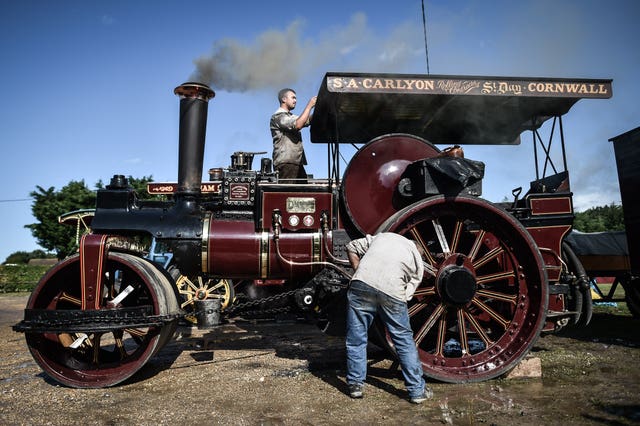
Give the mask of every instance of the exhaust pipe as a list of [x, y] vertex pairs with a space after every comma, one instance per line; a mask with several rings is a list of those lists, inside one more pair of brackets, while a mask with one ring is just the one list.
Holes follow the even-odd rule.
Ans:
[[178, 179], [173, 214], [169, 214], [165, 223], [173, 221], [170, 225], [169, 235], [177, 237], [171, 244], [175, 262], [182, 274], [196, 274], [201, 268], [201, 242], [202, 218], [199, 209], [199, 200], [201, 192], [202, 174], [207, 120], [208, 104], [209, 100], [215, 96], [214, 91], [204, 84], [189, 82], [175, 88], [173, 93], [180, 97], [179, 141], [178, 170]]
[[178, 180], [176, 199], [179, 203], [183, 200], [196, 198], [200, 195], [207, 120], [208, 104], [209, 100], [215, 96], [215, 92], [206, 85], [200, 83], [188, 82], [175, 88], [173, 93], [180, 97], [179, 151]]
[[174, 93], [180, 97], [178, 184], [173, 204], [169, 210], [164, 203], [160, 204], [137, 205], [133, 188], [129, 187], [123, 175], [115, 175], [106, 189], [97, 191], [96, 213], [92, 223], [93, 232], [99, 233], [119, 235], [123, 232], [129, 232], [133, 234], [147, 233], [170, 245], [175, 263], [183, 275], [193, 275], [201, 271], [203, 221], [204, 213], [199, 207], [201, 190], [203, 161], [207, 121], [208, 101], [216, 95], [207, 85], [189, 82], [174, 88]]

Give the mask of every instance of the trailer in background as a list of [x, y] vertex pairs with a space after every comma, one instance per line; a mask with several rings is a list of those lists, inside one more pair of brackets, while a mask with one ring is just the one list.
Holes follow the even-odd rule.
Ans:
[[[640, 127], [638, 127], [608, 140], [613, 143], [616, 160], [625, 226], [625, 231], [619, 231], [592, 233], [582, 233], [574, 230], [567, 236], [566, 240], [581, 262], [586, 273], [589, 277], [604, 301], [619, 301], [614, 295], [619, 285], [623, 286], [625, 290], [625, 300], [631, 313], [636, 317], [640, 317], [640, 241], [637, 237], [640, 233], [640, 164]], [[613, 282], [609, 291], [603, 293], [594, 281], [595, 277], [614, 277]]]
[[627, 303], [630, 310], [636, 317], [640, 317], [640, 241], [637, 237], [640, 233], [640, 126], [608, 140], [613, 143], [616, 160], [627, 239], [630, 267], [627, 274], [623, 275], [621, 282], [625, 289]]

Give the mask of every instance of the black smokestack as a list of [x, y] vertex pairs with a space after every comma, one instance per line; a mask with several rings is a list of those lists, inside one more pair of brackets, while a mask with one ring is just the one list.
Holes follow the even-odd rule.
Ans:
[[189, 82], [175, 88], [174, 93], [180, 97], [179, 157], [177, 196], [195, 196], [200, 194], [200, 187], [202, 180], [202, 172], [207, 120], [208, 104], [209, 100], [215, 96], [214, 91], [204, 84]]

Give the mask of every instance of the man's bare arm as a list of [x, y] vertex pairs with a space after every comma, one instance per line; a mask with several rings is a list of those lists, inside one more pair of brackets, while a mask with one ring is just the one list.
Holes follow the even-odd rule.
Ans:
[[296, 120], [295, 125], [298, 130], [301, 130], [309, 122], [311, 115], [311, 109], [315, 106], [317, 97], [313, 96], [310, 100], [301, 114]]
[[354, 271], [358, 268], [360, 261], [360, 260], [359, 256], [355, 253], [348, 251], [347, 252], [348, 258], [351, 265], [354, 270]]

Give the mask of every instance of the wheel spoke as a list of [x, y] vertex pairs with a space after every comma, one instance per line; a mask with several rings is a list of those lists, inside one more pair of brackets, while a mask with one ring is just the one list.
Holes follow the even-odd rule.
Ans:
[[417, 345], [419, 345], [438, 319], [446, 310], [443, 304], [439, 304], [426, 321], [417, 333], [414, 334], [414, 339]]
[[501, 300], [499, 301], [509, 302], [515, 305], [517, 301], [517, 295], [511, 295], [485, 289], [481, 289], [476, 292], [476, 296], [483, 296], [487, 298]]
[[123, 302], [125, 298], [129, 296], [134, 290], [134, 286], [129, 285], [112, 300], [107, 303], [108, 306], [117, 306]]
[[423, 288], [418, 288], [414, 293], [414, 297], [422, 297], [431, 296], [435, 295], [435, 288], [433, 287], [421, 287]]
[[455, 225], [454, 234], [452, 238], [452, 243], [450, 248], [452, 253], [458, 252], [457, 251], [458, 246], [463, 229], [463, 225], [464, 225], [462, 221], [457, 220]]
[[114, 331], [113, 334], [115, 342], [115, 346], [120, 354], [120, 358], [121, 360], [125, 359], [126, 355], [127, 355], [125, 347], [123, 340], [123, 336], [124, 334], [122, 330], [117, 330], [119, 331]]
[[510, 322], [504, 318], [483, 302], [476, 297], [472, 298], [472, 303], [478, 307], [486, 312], [489, 316], [495, 320], [506, 330]]
[[477, 255], [481, 246], [486, 232], [484, 230], [480, 230], [477, 234], [473, 245], [468, 255], [472, 262], [473, 261]]
[[447, 322], [445, 316], [442, 316], [439, 321], [438, 333], [437, 338], [435, 356], [442, 356], [444, 351], [444, 347], [446, 332]]
[[498, 246], [493, 249], [485, 254], [483, 257], [474, 262], [473, 263], [474, 269], [478, 269], [497, 257], [503, 253], [504, 253], [504, 249], [502, 247]]
[[512, 270], [510, 271], [499, 272], [495, 273], [481, 276], [477, 276], [477, 284], [484, 284], [497, 281], [508, 278], [515, 278], [515, 271]]
[[92, 361], [95, 366], [99, 365], [100, 357], [99, 358], [100, 352], [100, 343], [102, 335], [102, 333], [95, 333], [93, 337], [91, 338], [92, 348], [93, 346], [92, 355]]
[[91, 340], [89, 340], [87, 335], [83, 333], [79, 333], [75, 339], [67, 346], [73, 349], [77, 349], [79, 347], [85, 342], [91, 343]]
[[457, 314], [458, 327], [459, 335], [459, 340], [461, 347], [463, 357], [468, 354], [469, 350], [467, 338], [467, 333], [464, 313], [464, 309], [458, 309], [456, 314]]
[[444, 234], [444, 231], [440, 223], [439, 219], [433, 219], [432, 222], [435, 231], [443, 253], [445, 257], [449, 256], [451, 252], [448, 243]]
[[185, 277], [185, 282], [187, 283], [187, 287], [191, 288], [194, 291], [192, 292], [196, 292], [198, 289], [198, 288], [189, 278]]
[[130, 335], [134, 337], [138, 337], [142, 338], [146, 336], [148, 334], [148, 330], [144, 329], [128, 328], [126, 329], [125, 329]]
[[63, 347], [70, 347], [73, 343], [75, 339], [69, 334], [67, 333], [60, 333], [62, 334], [58, 334], [58, 338]]
[[474, 317], [474, 316], [469, 313], [465, 308], [463, 311], [463, 315], [469, 322], [472, 326], [475, 331], [480, 337], [484, 343], [486, 348], [493, 342], [486, 333], [484, 329], [480, 325]]
[[218, 283], [213, 286], [208, 288], [209, 291], [214, 291], [223, 287], [224, 285], [224, 284], [221, 279]]
[[80, 298], [72, 296], [66, 292], [62, 292], [58, 300], [61, 301], [65, 301], [77, 306], [80, 307], [82, 303]]
[[[422, 248], [424, 252], [427, 259], [428, 263], [433, 268], [428, 269], [436, 271], [438, 270], [434, 267], [438, 264], [433, 258], [427, 245], [422, 237], [416, 228], [417, 227], [413, 227], [409, 230], [412, 236], [418, 243]], [[426, 270], [426, 264], [425, 267]]]
[[425, 273], [426, 273], [433, 277], [436, 277], [439, 270], [428, 263], [423, 261], [423, 265]]
[[414, 304], [408, 309], [409, 317], [411, 317], [415, 315], [422, 310], [427, 307], [428, 303], [425, 301], [421, 301]]

